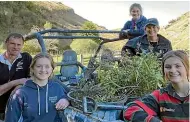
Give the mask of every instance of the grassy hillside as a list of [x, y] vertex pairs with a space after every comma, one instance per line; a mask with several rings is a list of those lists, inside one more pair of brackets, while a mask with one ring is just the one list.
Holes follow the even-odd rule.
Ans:
[[190, 38], [189, 31], [189, 22], [190, 12], [188, 12], [186, 13], [174, 20], [171, 20], [167, 26], [165, 28], [161, 29], [160, 33], [169, 39], [172, 43], [173, 48], [176, 49], [184, 49], [189, 50], [189, 45], [190, 47], [189, 42]]
[[76, 29], [80, 28], [83, 23], [87, 20], [76, 14], [75, 14], [73, 9], [68, 7], [63, 4], [59, 2], [47, 2], [27, 1], [21, 1], [23, 2], [15, 1], [1, 1], [0, 4], [0, 27], [1, 31], [0, 36], [0, 42], [2, 42], [10, 32], [18, 32], [24, 34], [25, 34], [29, 33], [32, 27], [37, 27], [35, 26], [42, 28], [43, 26], [46, 22], [47, 21], [53, 24], [54, 27], [64, 28], [71, 29]]
[[[63, 28], [70, 29], [79, 29], [83, 24], [87, 20], [76, 14], [75, 13], [73, 9], [67, 6], [66, 6], [60, 2], [54, 2], [26, 1], [21, 1], [23, 2], [15, 1], [1, 1], [0, 4], [0, 31], [1, 29], [0, 38], [0, 43], [4, 40], [9, 33], [14, 32], [18, 32], [24, 34], [26, 34], [30, 32], [33, 28], [38, 27], [43, 28], [44, 24], [47, 22], [53, 23], [53, 27]], [[160, 34], [164, 35], [167, 38], [171, 41], [174, 49], [189, 49], [189, 16], [190, 12], [188, 12], [174, 20], [171, 20], [169, 24], [164, 28], [160, 29]], [[105, 44], [106, 47], [108, 47], [113, 50], [121, 50], [122, 46], [126, 43], [126, 40], [121, 40], [121, 41], [109, 43]], [[104, 34], [101, 36], [108, 38], [114, 38], [119, 36], [116, 34]], [[98, 26], [98, 29], [104, 29], [106, 28]]]
[[[160, 29], [159, 33], [161, 34], [170, 40], [172, 44], [173, 49], [180, 49], [189, 50], [190, 46], [190, 37], [189, 24], [190, 12], [188, 12], [173, 20], [171, 20], [167, 26]], [[126, 40], [121, 40], [121, 41], [104, 44], [107, 45], [105, 46], [113, 50], [121, 50], [122, 46], [128, 41]], [[107, 37], [114, 37], [112, 38], [119, 36], [117, 35], [112, 34], [111, 36], [104, 35]], [[116, 30], [121, 30], [119, 29], [118, 29]]]

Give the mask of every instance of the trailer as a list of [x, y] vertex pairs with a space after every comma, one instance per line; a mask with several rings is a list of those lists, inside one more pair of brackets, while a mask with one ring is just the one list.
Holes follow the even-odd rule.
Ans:
[[[74, 96], [73, 94], [77, 92], [77, 93], [84, 92], [80, 89], [75, 89], [75, 85], [80, 82], [80, 79], [84, 78], [86, 82], [88, 82], [92, 80], [95, 80], [97, 73], [96, 75], [95, 71], [99, 65], [98, 64], [97, 65], [95, 60], [103, 44], [106, 43], [116, 41], [121, 39], [117, 38], [109, 39], [97, 36], [71, 36], [57, 35], [53, 34], [51, 37], [51, 33], [102, 33], [123, 33], [120, 31], [98, 30], [75, 30], [53, 29], [48, 29], [50, 30], [46, 30], [30, 34], [25, 37], [25, 40], [28, 40], [36, 38], [37, 39], [39, 43], [41, 48], [41, 52], [47, 52], [44, 39], [97, 39], [101, 40], [101, 42], [98, 47], [95, 53], [90, 59], [87, 66], [85, 66], [76, 60], [76, 53], [72, 51], [64, 52], [63, 54], [64, 56], [62, 62], [57, 63], [58, 66], [61, 66], [60, 74], [56, 75], [55, 79], [59, 80], [63, 86], [64, 87], [69, 87], [70, 89], [67, 94], [69, 98], [70, 102], [70, 106], [69, 106], [63, 111], [59, 111], [59, 114], [64, 122], [68, 121], [69, 122], [123, 122], [123, 111], [127, 108], [126, 104], [138, 98], [130, 96], [122, 101], [110, 102], [97, 102], [93, 99], [88, 96], [84, 96], [80, 99]], [[82, 72], [80, 75], [76, 74], [77, 70], [76, 70], [79, 66], [82, 70]], [[50, 36], [45, 36], [46, 32], [50, 34]], [[119, 58], [116, 58], [115, 61], [119, 61]]]

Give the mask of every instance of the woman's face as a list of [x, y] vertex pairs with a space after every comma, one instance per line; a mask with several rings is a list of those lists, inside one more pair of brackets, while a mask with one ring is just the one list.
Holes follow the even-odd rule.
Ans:
[[133, 9], [132, 8], [130, 13], [133, 19], [135, 20], [139, 19], [141, 14], [141, 10], [139, 8], [135, 7]]
[[171, 82], [174, 83], [178, 83], [187, 81], [187, 73], [185, 67], [179, 58], [175, 57], [171, 57], [167, 59], [166, 59], [164, 64], [164, 68], [165, 78]]
[[42, 58], [37, 59], [35, 64], [33, 68], [34, 77], [35, 77], [40, 81], [48, 80], [49, 76], [52, 74], [53, 68], [52, 68], [50, 60], [47, 58], [44, 57]]

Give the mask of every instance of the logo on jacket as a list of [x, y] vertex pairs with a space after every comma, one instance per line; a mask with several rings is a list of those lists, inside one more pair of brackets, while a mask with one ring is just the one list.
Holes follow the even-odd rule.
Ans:
[[170, 108], [160, 107], [160, 112], [175, 112], [175, 109]]
[[21, 61], [17, 63], [16, 71], [23, 69], [23, 65], [22, 67], [23, 63], [23, 60], [21, 60]]
[[52, 103], [53, 103], [57, 102], [58, 98], [57, 96], [52, 96], [54, 97], [49, 97], [49, 101]]

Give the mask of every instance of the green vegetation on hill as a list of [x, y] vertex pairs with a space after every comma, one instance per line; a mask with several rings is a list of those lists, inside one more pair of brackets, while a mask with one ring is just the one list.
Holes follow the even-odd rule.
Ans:
[[[81, 29], [81, 28], [87, 20], [76, 14], [75, 13], [73, 9], [66, 6], [60, 2], [51, 2], [45, 1], [47, 2], [37, 1], [1, 1], [0, 4], [0, 27], [1, 31], [0, 36], [0, 43], [3, 42], [7, 35], [12, 32], [17, 32], [23, 34], [27, 34], [33, 31], [33, 32], [38, 31], [45, 28], [45, 24], [48, 23], [52, 24], [52, 27], [58, 28], [71, 29]], [[161, 28], [160, 33], [170, 40], [171, 40], [173, 48], [176, 49], [184, 49], [188, 50], [189, 48], [189, 16], [190, 12], [188, 12], [174, 20], [171, 20], [167, 26], [163, 28]], [[119, 41], [105, 44], [105, 48], [109, 48], [112, 50], [121, 50], [122, 46], [126, 43], [127, 40], [123, 40]], [[114, 38], [118, 37], [118, 34], [101, 34], [99, 35], [105, 38]], [[71, 44], [72, 40], [68, 41], [69, 40], [61, 40], [59, 45], [67, 45], [69, 46]], [[98, 30], [101, 30], [106, 28], [96, 25]], [[116, 29], [119, 30], [121, 29]]]
[[186, 13], [174, 20], [171, 20], [167, 26], [165, 28], [161, 29], [160, 33], [170, 40], [172, 43], [173, 50], [174, 49], [182, 49], [189, 50], [189, 38], [190, 40], [189, 31], [189, 18], [190, 12], [188, 12]]
[[43, 26], [47, 21], [53, 24], [53, 27], [71, 29], [77, 29], [82, 26], [83, 23], [87, 20], [74, 13], [74, 9], [70, 8], [59, 2], [48, 2], [28, 1], [1, 1], [0, 4], [0, 26], [1, 30], [0, 37], [0, 42], [2, 42], [6, 37], [9, 33], [14, 32], [25, 34], [29, 33], [31, 30], [31, 28], [40, 27], [38, 28], [43, 28]]
[[[190, 12], [188, 12], [175, 19], [170, 21], [168, 25], [165, 27], [160, 29], [159, 33], [161, 34], [170, 40], [172, 44], [173, 49], [178, 49], [189, 50], [190, 42], [190, 37], [189, 24]], [[121, 50], [122, 46], [128, 41], [126, 40], [120, 40], [122, 41], [113, 42], [105, 44], [106, 47], [112, 50]], [[115, 34], [110, 35], [112, 36], [105, 35], [103, 36], [110, 38], [114, 38], [119, 36]], [[116, 29], [119, 30], [121, 29]]]

